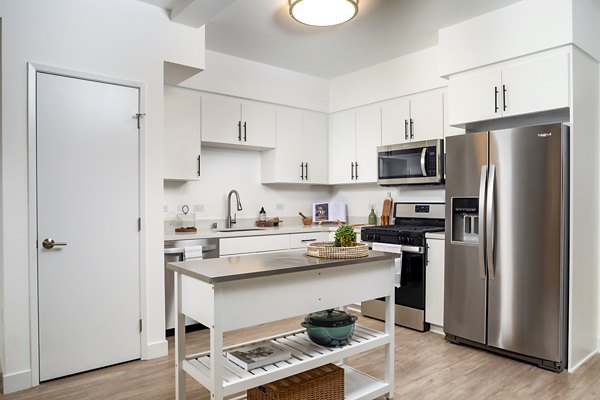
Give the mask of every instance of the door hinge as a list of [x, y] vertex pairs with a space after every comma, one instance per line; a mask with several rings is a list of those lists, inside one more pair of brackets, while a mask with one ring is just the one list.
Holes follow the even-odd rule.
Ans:
[[141, 128], [140, 123], [140, 119], [146, 116], [146, 114], [144, 113], [136, 113], [133, 117], [137, 119], [137, 129], [139, 130]]
[[141, 318], [139, 321], [139, 331], [141, 334], [143, 327], [143, 322]]
[[138, 232], [142, 231], [141, 230], [141, 218], [138, 218]]

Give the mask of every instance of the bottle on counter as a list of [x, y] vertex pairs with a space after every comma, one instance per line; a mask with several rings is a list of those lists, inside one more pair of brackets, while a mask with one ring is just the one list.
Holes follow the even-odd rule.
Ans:
[[377, 223], [377, 217], [375, 213], [374, 208], [372, 208], [370, 213], [368, 217], [368, 224], [371, 225], [376, 225]]
[[266, 221], [266, 210], [265, 212], [264, 207], [261, 207], [261, 209], [259, 213], [259, 221], [264, 222]]

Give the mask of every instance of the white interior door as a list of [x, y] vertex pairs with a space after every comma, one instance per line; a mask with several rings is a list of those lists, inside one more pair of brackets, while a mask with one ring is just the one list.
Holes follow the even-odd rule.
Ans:
[[[139, 89], [135, 88], [37, 72], [36, 96], [37, 152], [38, 280], [40, 381], [50, 379], [134, 359], [140, 358], [139, 239], [138, 225], [139, 209], [139, 133], [134, 115], [139, 112]], [[47, 249], [41, 243], [50, 238], [67, 244]]]

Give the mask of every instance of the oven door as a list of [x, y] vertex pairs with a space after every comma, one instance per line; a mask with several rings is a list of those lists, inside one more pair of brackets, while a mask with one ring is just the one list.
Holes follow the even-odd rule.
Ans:
[[[373, 242], [372, 246], [373, 250], [399, 254], [395, 261], [395, 305], [395, 319], [397, 324], [421, 331], [429, 330], [424, 320], [425, 304], [425, 248], [419, 246], [397, 245]], [[379, 319], [384, 319], [384, 304], [382, 298], [377, 300], [363, 302], [361, 307], [363, 315]]]

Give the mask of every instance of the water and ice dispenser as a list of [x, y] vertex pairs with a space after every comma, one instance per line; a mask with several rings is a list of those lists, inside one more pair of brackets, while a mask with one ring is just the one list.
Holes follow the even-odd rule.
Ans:
[[479, 198], [452, 198], [452, 243], [475, 244], [479, 244]]

